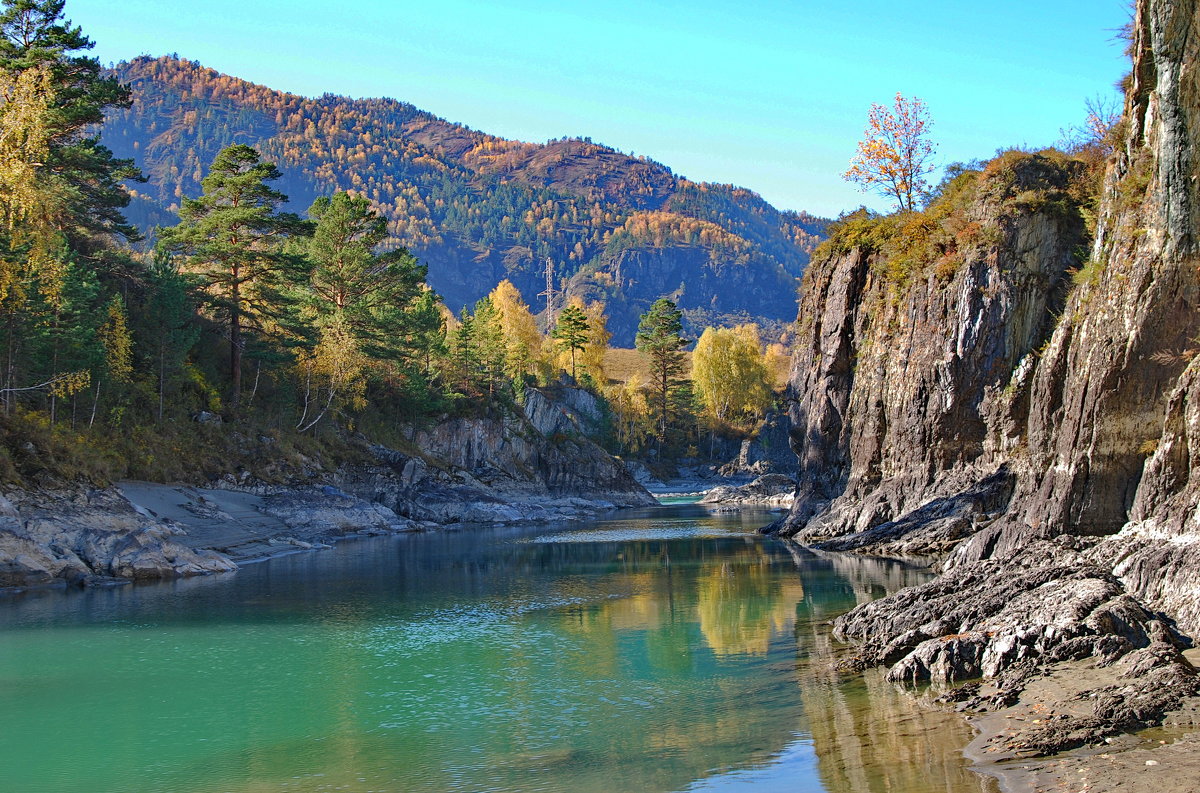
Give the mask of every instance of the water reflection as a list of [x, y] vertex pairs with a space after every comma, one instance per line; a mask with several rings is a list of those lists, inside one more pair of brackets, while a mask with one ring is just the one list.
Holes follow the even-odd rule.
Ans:
[[854, 557], [818, 556], [753, 534], [764, 514], [713, 515], [687, 506], [589, 526], [487, 530], [371, 540], [345, 545], [332, 552], [287, 557], [225, 577], [84, 593], [42, 593], [0, 603], [0, 711], [25, 714], [21, 730], [0, 727], [0, 790], [60, 792], [149, 790], [183, 793], [293, 791], [509, 791], [842, 790], [919, 791], [964, 790], [959, 734], [922, 714], [911, 699], [876, 678], [848, 683], [833, 676], [827, 620], [861, 601], [923, 578], [915, 568]]

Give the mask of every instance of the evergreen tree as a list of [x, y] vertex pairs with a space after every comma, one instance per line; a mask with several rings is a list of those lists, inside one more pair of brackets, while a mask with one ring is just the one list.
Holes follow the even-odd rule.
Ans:
[[[301, 362], [303, 409], [298, 426], [303, 432], [316, 425], [339, 400], [359, 408], [365, 405], [366, 375], [404, 370], [410, 374], [418, 365], [410, 336], [418, 329], [412, 307], [424, 290], [425, 269], [405, 249], [378, 252], [388, 235], [386, 220], [375, 211], [367, 199], [342, 192], [317, 199], [308, 211], [315, 225], [305, 249], [311, 270], [304, 300], [306, 318], [316, 327], [317, 343]], [[322, 400], [313, 398], [323, 386], [327, 391], [322, 407], [315, 408]]]
[[400, 248], [380, 253], [377, 249], [388, 237], [386, 219], [373, 209], [367, 199], [340, 192], [330, 197], [317, 198], [308, 213], [316, 224], [307, 251], [311, 267], [309, 308], [319, 328], [335, 319], [344, 325], [369, 357], [379, 360], [395, 360], [413, 355], [407, 336], [414, 328], [412, 309], [417, 299], [423, 295], [426, 270], [407, 250]]
[[131, 160], [116, 159], [99, 141], [97, 126], [104, 121], [106, 110], [130, 106], [130, 91], [113, 78], [103, 76], [98, 59], [79, 54], [95, 46], [90, 39], [63, 17], [64, 0], [4, 0], [0, 6], [0, 73], [15, 75], [31, 70], [44, 69], [48, 72], [49, 111], [47, 115], [48, 152], [45, 167], [60, 184], [65, 207], [63, 227], [75, 248], [86, 249], [92, 236], [113, 233], [132, 239], [138, 235], [121, 214], [131, 200], [121, 181], [141, 178]]
[[141, 317], [146, 337], [152, 346], [146, 353], [147, 359], [154, 372], [157, 385], [157, 421], [162, 422], [167, 391], [178, 379], [190, 350], [199, 337], [199, 328], [194, 322], [194, 306], [189, 293], [189, 285], [186, 277], [179, 273], [170, 256], [161, 251], [156, 253], [148, 274], [148, 293]]
[[479, 369], [483, 386], [487, 391], [489, 398], [495, 395], [497, 388], [505, 378], [505, 373], [508, 366], [507, 353], [507, 345], [500, 314], [490, 297], [485, 297], [476, 302], [473, 320], [473, 327], [475, 347], [478, 353]]
[[437, 293], [426, 288], [413, 303], [410, 320], [411, 328], [408, 340], [416, 357], [420, 372], [426, 379], [435, 375], [435, 363], [447, 355], [446, 323]]
[[202, 184], [203, 193], [199, 198], [183, 200], [179, 225], [159, 232], [164, 249], [186, 255], [191, 270], [202, 277], [206, 292], [205, 303], [217, 322], [227, 328], [230, 355], [231, 407], [238, 411], [242, 394], [242, 358], [247, 345], [246, 333], [264, 333], [287, 321], [290, 304], [284, 291], [303, 274], [295, 257], [284, 251], [283, 243], [291, 236], [310, 234], [310, 226], [293, 214], [278, 212], [288, 197], [266, 184], [282, 175], [274, 164], [261, 161], [257, 150], [237, 143], [219, 152]]
[[569, 352], [571, 360], [571, 374], [572, 380], [576, 380], [576, 352], [585, 350], [589, 339], [589, 324], [587, 316], [583, 310], [575, 305], [568, 305], [561, 313], [552, 335], [560, 348]]
[[476, 327], [475, 318], [463, 307], [457, 325], [450, 335], [450, 364], [455, 385], [460, 395], [471, 395], [475, 392], [480, 368], [480, 355], [476, 335]]
[[650, 308], [641, 318], [635, 340], [636, 348], [648, 358], [653, 386], [652, 404], [657, 418], [657, 438], [660, 449], [665, 445], [674, 405], [674, 395], [683, 381], [684, 363], [683, 349], [689, 342], [681, 336], [682, 328], [682, 315], [674, 302], [666, 298], [660, 298], [653, 303]]

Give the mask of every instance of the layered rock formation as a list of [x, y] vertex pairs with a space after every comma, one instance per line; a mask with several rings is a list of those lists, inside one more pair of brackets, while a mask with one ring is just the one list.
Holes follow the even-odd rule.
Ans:
[[1122, 702], [1054, 734], [1029, 737], [1030, 752], [1050, 751], [1094, 739], [1108, 729], [1152, 723], [1181, 698], [1199, 692], [1194, 672], [1175, 647], [1200, 632], [1200, 484], [1192, 474], [1200, 460], [1200, 361], [1200, 194], [1200, 8], [1195, 0], [1139, 0], [1132, 32], [1133, 68], [1089, 248], [1081, 250], [1089, 209], [1074, 186], [1080, 177], [1061, 155], [1009, 153], [990, 163], [964, 193], [948, 195], [918, 218], [847, 222], [805, 276], [798, 344], [791, 381], [792, 446], [800, 461], [796, 504], [774, 531], [828, 549], [932, 555], [945, 560], [942, 579], [859, 608], [837, 621], [841, 635], [863, 642], [858, 664], [885, 665], [896, 680], [959, 680], [986, 674], [1000, 681], [996, 702], [1007, 703], [1038, 668], [1065, 659], [1093, 657], [1107, 663], [1123, 656], [1155, 685], [1125, 687]]

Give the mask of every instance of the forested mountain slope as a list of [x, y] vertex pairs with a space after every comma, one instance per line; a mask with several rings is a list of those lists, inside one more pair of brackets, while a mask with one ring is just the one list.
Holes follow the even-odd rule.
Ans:
[[504, 140], [437, 118], [406, 103], [389, 99], [305, 98], [255, 85], [174, 57], [142, 58], [115, 67], [116, 76], [134, 90], [132, 107], [112, 112], [102, 130], [102, 141], [119, 156], [135, 158], [149, 180], [136, 186], [129, 218], [144, 228], [170, 223], [182, 197], [198, 195], [199, 182], [216, 153], [233, 142], [253, 145], [285, 174], [278, 187], [292, 199], [292, 209], [303, 212], [314, 198], [340, 190], [357, 190], [388, 214], [395, 237], [429, 266], [429, 280], [453, 310], [471, 304], [507, 277], [536, 309], [543, 307], [547, 259], [553, 267], [557, 287], [608, 304], [615, 344], [631, 346], [638, 316], [658, 297], [672, 296], [695, 326], [752, 318], [772, 324], [790, 321], [795, 315], [796, 282], [823, 232], [826, 221], [802, 213], [778, 211], [752, 191], [727, 185], [698, 184], [676, 176], [666, 166], [576, 138], [536, 144]]

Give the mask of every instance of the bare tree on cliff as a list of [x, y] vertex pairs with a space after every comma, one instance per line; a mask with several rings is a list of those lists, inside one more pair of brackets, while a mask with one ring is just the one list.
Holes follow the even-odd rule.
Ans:
[[896, 208], [903, 211], [915, 211], [919, 200], [928, 193], [929, 185], [925, 178], [934, 171], [933, 158], [935, 147], [928, 137], [931, 121], [925, 103], [918, 98], [907, 99], [897, 92], [892, 109], [876, 103], [872, 103], [863, 139], [859, 142], [857, 152], [843, 178], [858, 185], [862, 191], [873, 190], [895, 200]]

